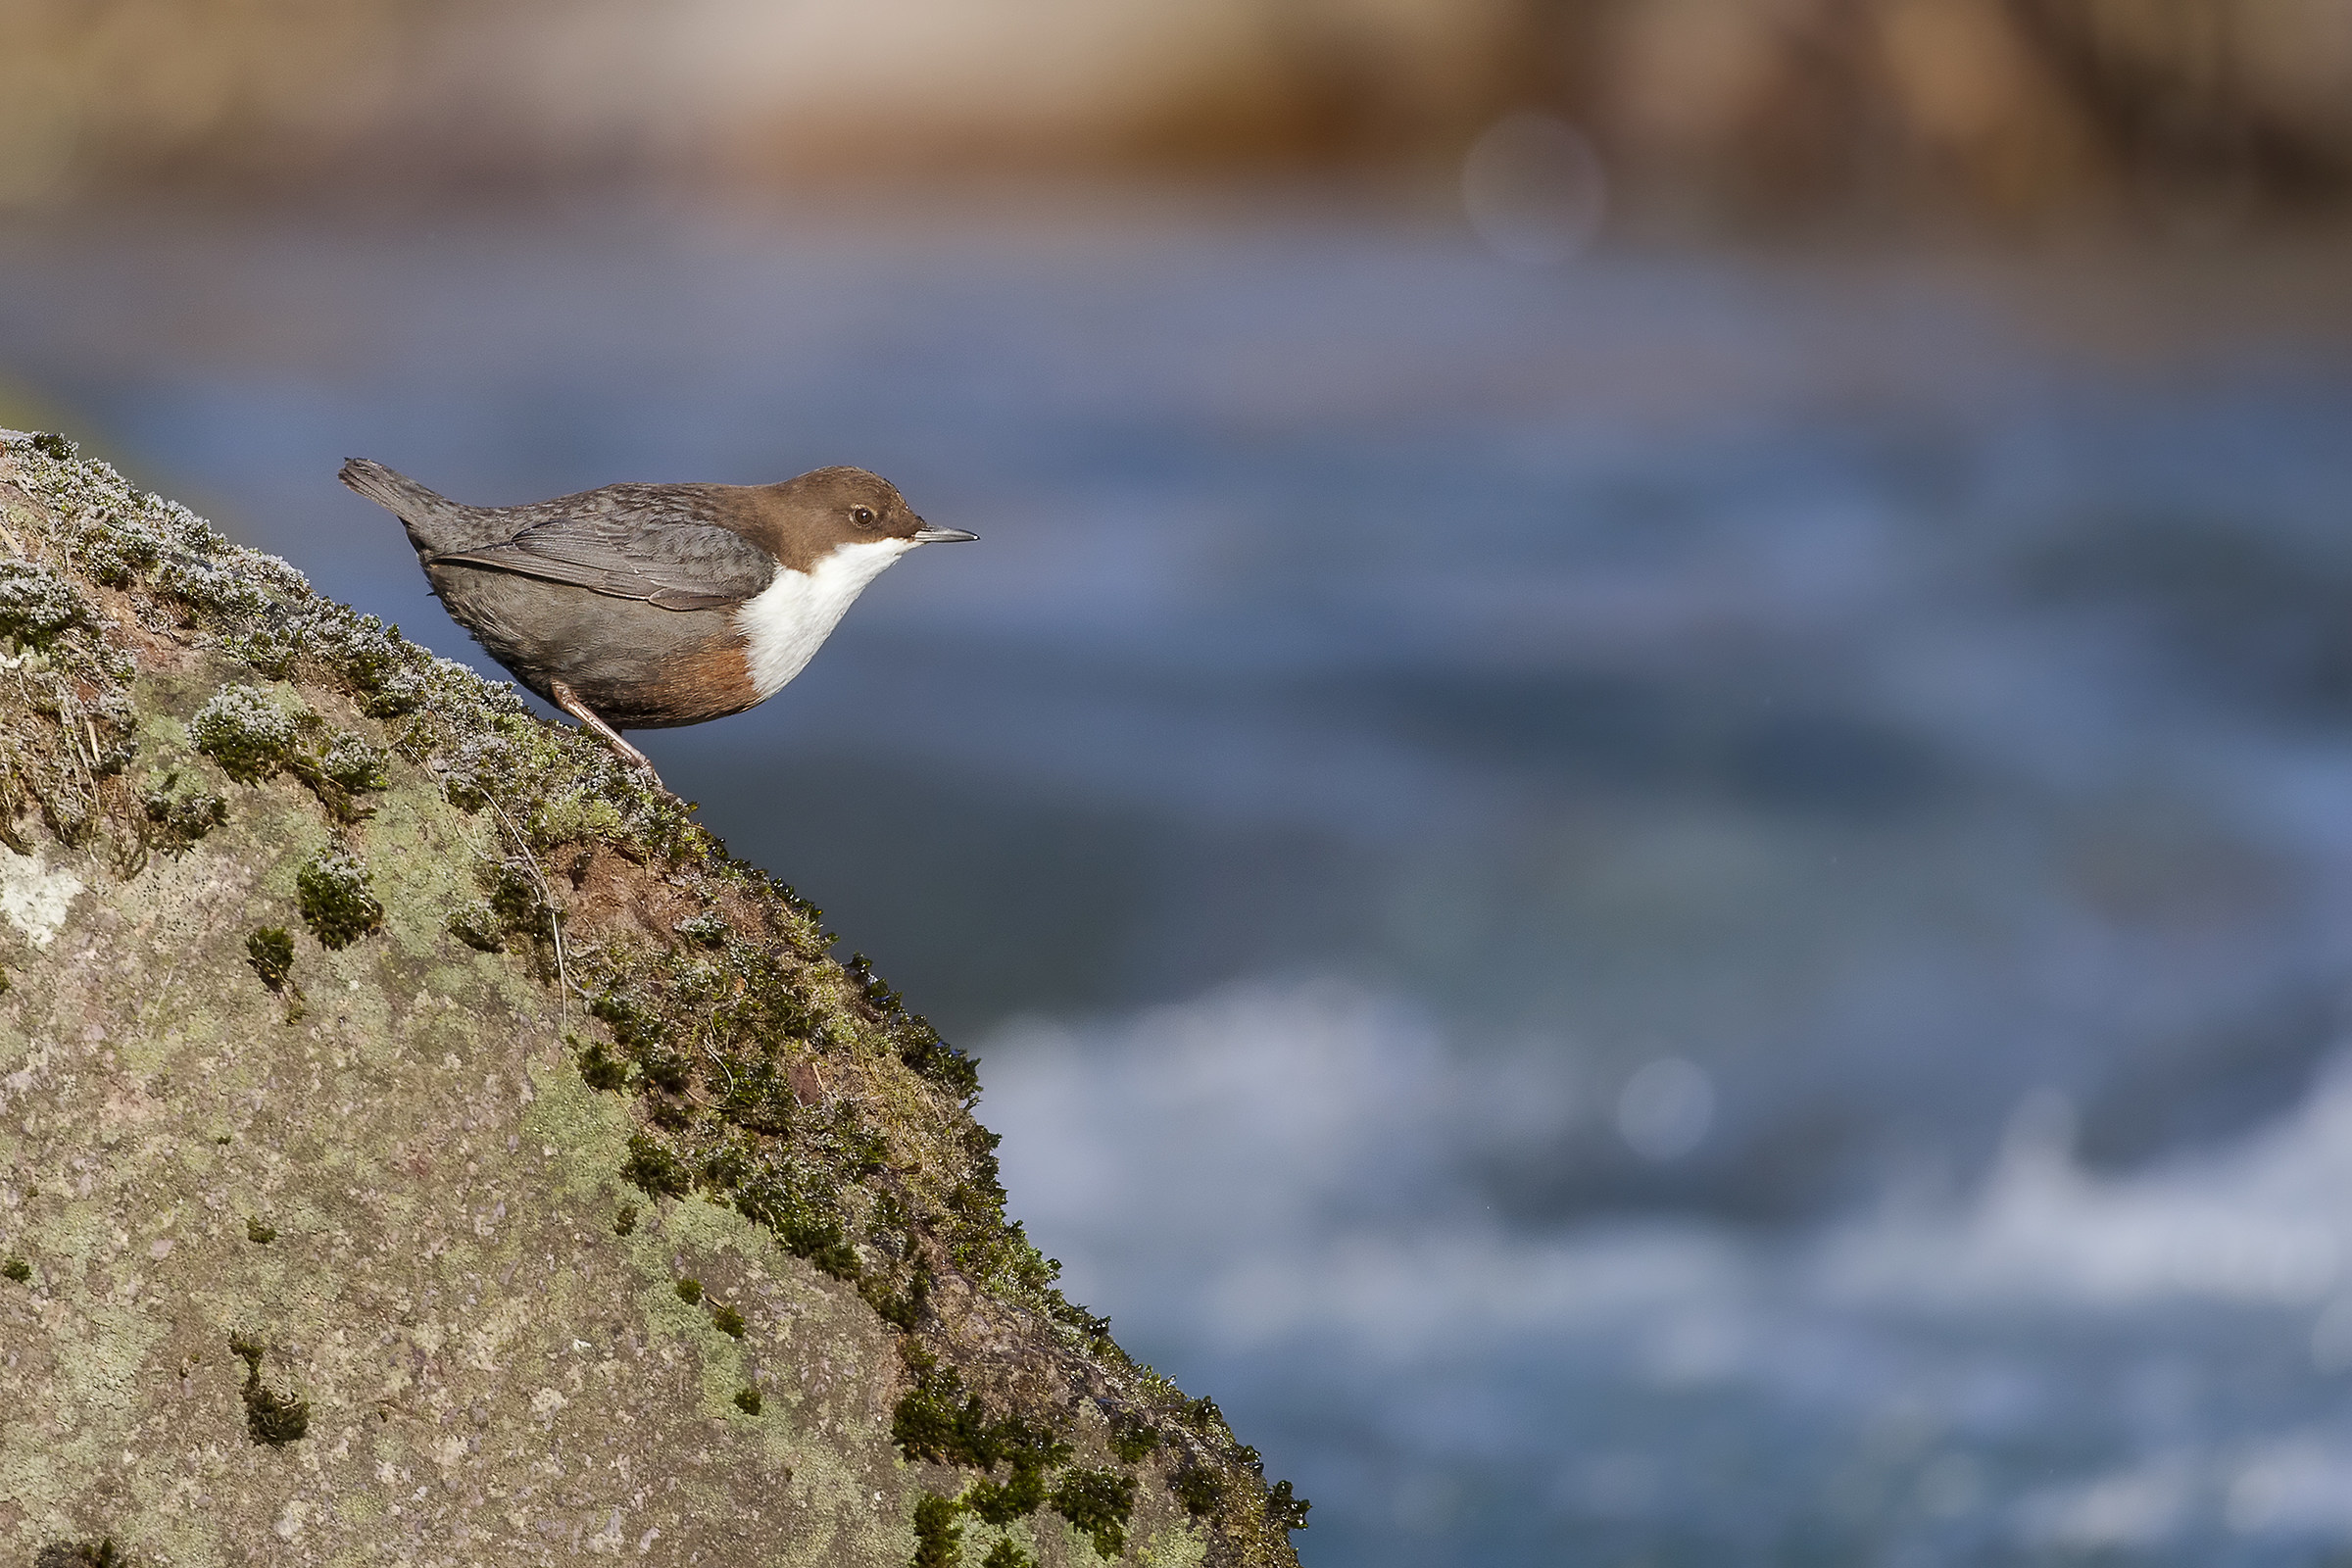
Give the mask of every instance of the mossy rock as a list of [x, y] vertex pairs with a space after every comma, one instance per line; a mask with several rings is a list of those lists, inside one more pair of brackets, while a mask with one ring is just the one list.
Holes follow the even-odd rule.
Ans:
[[588, 1552], [646, 1562], [842, 1565], [1289, 1564], [1298, 1512], [1214, 1411], [1127, 1358], [1004, 1214], [991, 1135], [973, 1119], [974, 1072], [862, 962], [835, 962], [820, 916], [582, 737], [534, 718], [511, 691], [414, 646], [55, 438], [0, 435], [0, 648], [15, 667], [0, 703], [0, 1563], [545, 1562]]

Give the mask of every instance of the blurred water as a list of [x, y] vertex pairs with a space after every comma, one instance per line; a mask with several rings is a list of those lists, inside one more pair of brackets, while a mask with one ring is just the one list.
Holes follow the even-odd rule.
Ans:
[[425, 596], [394, 524], [331, 481], [343, 456], [372, 455], [465, 500], [520, 500], [624, 477], [760, 480], [844, 460], [891, 473], [927, 517], [985, 537], [901, 565], [786, 695], [737, 721], [641, 740], [735, 848], [780, 870], [960, 1040], [978, 1046], [1016, 1209], [1136, 1353], [1207, 1390], [1316, 1504], [1308, 1562], [2307, 1562], [2352, 1547], [2352, 1100], [2332, 1084], [2351, 925], [2352, 348], [2328, 313], [2216, 319], [2210, 289], [1954, 261], [1593, 256], [1552, 272], [1498, 266], [1466, 235], [1301, 210], [1235, 217], [1140, 208], [913, 218], [846, 208], [800, 218], [619, 210], [300, 226], [144, 219], [0, 236], [0, 362], [85, 415], [122, 464], [449, 654], [471, 650]]

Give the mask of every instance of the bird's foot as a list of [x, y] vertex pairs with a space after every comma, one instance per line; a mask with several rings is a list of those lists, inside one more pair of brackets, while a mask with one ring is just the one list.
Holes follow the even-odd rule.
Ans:
[[564, 682], [552, 681], [550, 691], [558, 706], [580, 721], [582, 725], [615, 752], [627, 764], [643, 773], [647, 781], [663, 794], [672, 794], [661, 780], [650, 759], [596, 713]]

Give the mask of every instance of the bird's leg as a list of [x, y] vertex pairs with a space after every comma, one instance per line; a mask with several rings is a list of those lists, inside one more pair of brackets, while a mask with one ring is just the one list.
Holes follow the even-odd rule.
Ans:
[[663, 788], [650, 760], [594, 711], [563, 681], [550, 681], [550, 692], [556, 703], [615, 751], [629, 764], [645, 772], [659, 788]]

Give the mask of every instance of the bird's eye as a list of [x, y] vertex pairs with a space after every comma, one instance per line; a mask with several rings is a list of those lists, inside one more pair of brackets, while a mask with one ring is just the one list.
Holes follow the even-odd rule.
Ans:
[[861, 504], [851, 509], [851, 515], [854, 522], [861, 528], [872, 528], [876, 522], [876, 514], [872, 509]]

